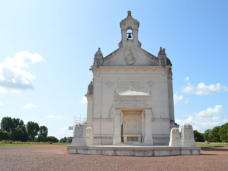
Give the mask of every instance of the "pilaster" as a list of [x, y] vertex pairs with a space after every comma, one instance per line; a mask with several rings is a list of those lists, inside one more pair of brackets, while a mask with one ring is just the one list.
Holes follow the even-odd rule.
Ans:
[[150, 109], [145, 109], [145, 134], [144, 143], [147, 144], [151, 145], [153, 144], [152, 133], [152, 124], [151, 126], [152, 122], [152, 113]]
[[120, 109], [115, 109], [114, 118], [114, 125], [113, 123], [114, 127], [113, 142], [113, 144], [117, 144], [121, 143], [121, 113]]

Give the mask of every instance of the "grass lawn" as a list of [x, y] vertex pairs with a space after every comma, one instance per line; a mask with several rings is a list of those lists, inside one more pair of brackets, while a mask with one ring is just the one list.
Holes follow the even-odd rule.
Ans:
[[42, 142], [28, 142], [12, 141], [0, 141], [0, 146], [23, 146], [38, 145], [69, 145], [69, 143], [58, 143]]
[[[24, 146], [39, 145], [71, 145], [68, 143], [58, 143], [42, 142], [28, 142], [12, 141], [0, 141], [0, 146]], [[206, 142], [197, 142], [197, 146], [202, 147], [228, 147], [228, 143], [214, 142], [204, 143]]]
[[206, 142], [197, 142], [197, 146], [202, 147], [228, 147], [228, 143], [214, 142], [204, 143]]

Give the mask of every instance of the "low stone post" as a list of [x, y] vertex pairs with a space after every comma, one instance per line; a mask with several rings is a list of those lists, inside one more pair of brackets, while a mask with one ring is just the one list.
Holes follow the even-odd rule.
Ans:
[[196, 147], [196, 143], [195, 142], [193, 132], [192, 125], [188, 124], [184, 124], [181, 129], [181, 146], [184, 147]]
[[170, 137], [169, 146], [174, 147], [180, 147], [181, 145], [181, 140], [179, 130], [178, 128], [172, 128], [170, 132]]
[[72, 145], [79, 146], [84, 146], [86, 145], [86, 141], [85, 137], [86, 133], [85, 134], [86, 126], [88, 125], [84, 124], [76, 124], [74, 128], [74, 136], [72, 140]]

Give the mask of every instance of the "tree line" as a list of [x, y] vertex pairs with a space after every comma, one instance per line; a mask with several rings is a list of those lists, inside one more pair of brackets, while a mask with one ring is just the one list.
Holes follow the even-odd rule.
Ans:
[[194, 135], [195, 141], [200, 142], [205, 142], [203, 141], [212, 142], [228, 142], [228, 123], [226, 123], [220, 126], [217, 126], [212, 129], [209, 129], [207, 130], [203, 133], [201, 133], [196, 130], [194, 130]]
[[[59, 141], [56, 137], [52, 136], [48, 136], [48, 129], [47, 127], [43, 125], [41, 126], [40, 127], [38, 123], [32, 121], [28, 121], [27, 124], [24, 124], [24, 121], [18, 118], [4, 117], [3, 117], [0, 124], [1, 125], [0, 134], [0, 141], [3, 140], [21, 141], [42, 142], [54, 142], [67, 143], [71, 143], [72, 141], [72, 137], [67, 137], [61, 138]], [[217, 126], [212, 129], [208, 129], [203, 133], [201, 133], [196, 130], [194, 130], [194, 137], [196, 142], [205, 142], [203, 141], [212, 142], [228, 142], [228, 123], [227, 123], [220, 126]]]
[[0, 138], [0, 140], [4, 140], [21, 141], [26, 142], [24, 141], [39, 142], [57, 142], [59, 141], [56, 137], [52, 136], [48, 136], [48, 128], [45, 126], [44, 125], [40, 126], [39, 125], [38, 123], [32, 121], [28, 121], [27, 124], [24, 124], [24, 121], [18, 118], [4, 117], [3, 117], [1, 121]]

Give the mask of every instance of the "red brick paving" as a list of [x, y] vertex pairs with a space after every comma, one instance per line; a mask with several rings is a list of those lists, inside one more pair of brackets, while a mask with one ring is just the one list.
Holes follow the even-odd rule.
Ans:
[[65, 146], [59, 145], [48, 145], [46, 146], [0, 146], [0, 171], [25, 171], [30, 170], [34, 171], [38, 170], [47, 171], [57, 171], [88, 170], [130, 170], [128, 171], [137, 170], [161, 170], [161, 171], [165, 170], [172, 171], [172, 170], [179, 171], [179, 170], [190, 171], [202, 170], [209, 171], [211, 170], [228, 171], [228, 148], [223, 147], [223, 148], [219, 147], [211, 149], [212, 148], [205, 149], [201, 151], [201, 155], [195, 156], [179, 156], [157, 157], [137, 157], [115, 156], [91, 155], [68, 154]]

